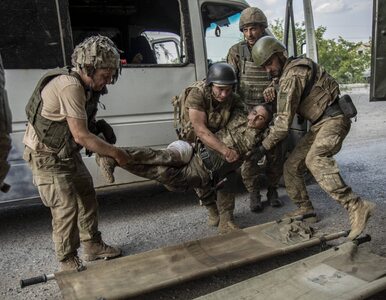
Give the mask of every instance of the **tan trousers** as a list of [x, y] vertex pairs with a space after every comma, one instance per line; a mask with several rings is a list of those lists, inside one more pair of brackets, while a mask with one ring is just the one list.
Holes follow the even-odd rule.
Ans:
[[26, 147], [24, 154], [24, 159], [28, 161], [33, 173], [33, 180], [38, 189], [41, 199], [45, 206], [49, 207], [51, 211], [52, 217], [53, 239], [57, 258], [61, 261], [76, 253], [80, 245], [80, 241], [85, 241], [98, 238], [101, 234], [98, 230], [98, 205], [91, 175], [82, 161], [81, 155], [77, 152], [73, 154], [71, 158], [61, 159], [54, 154], [37, 152]]
[[341, 115], [336, 117], [326, 119], [312, 126], [309, 131], [299, 142], [284, 164], [284, 179], [288, 195], [298, 205], [309, 201], [309, 197], [307, 192], [304, 178], [304, 174], [308, 169], [312, 174], [322, 189], [330, 195], [334, 199], [343, 205], [353, 200], [357, 200], [358, 196], [353, 193], [351, 189], [343, 180], [339, 172], [338, 166], [333, 156], [340, 151], [342, 144], [350, 129], [351, 125], [350, 120]]

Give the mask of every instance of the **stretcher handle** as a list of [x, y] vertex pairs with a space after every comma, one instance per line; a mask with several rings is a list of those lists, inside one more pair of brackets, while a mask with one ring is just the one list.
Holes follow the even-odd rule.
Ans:
[[352, 241], [357, 245], [359, 245], [363, 243], [371, 241], [371, 236], [368, 234], [365, 235], [360, 237], [359, 237]]
[[44, 283], [47, 282], [47, 281], [55, 278], [54, 274], [47, 274], [49, 275], [44, 274], [39, 276], [20, 280], [20, 284], [21, 288], [32, 285], [40, 283]]
[[316, 213], [314, 212], [310, 213], [304, 214], [300, 216], [295, 218], [295, 219], [300, 221], [311, 217], [316, 217]]

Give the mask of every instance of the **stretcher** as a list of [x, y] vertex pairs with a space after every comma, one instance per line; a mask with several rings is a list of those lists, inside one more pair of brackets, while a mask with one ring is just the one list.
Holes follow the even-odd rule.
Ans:
[[310, 299], [326, 300], [335, 299], [347, 300], [352, 299], [366, 299], [386, 289], [386, 258], [373, 254], [357, 245], [364, 239], [360, 237], [357, 241], [345, 243], [320, 253], [252, 278], [196, 299], [201, 300], [238, 300], [251, 300], [268, 299], [272, 300], [293, 299], [301, 300]]
[[103, 261], [88, 265], [86, 270], [80, 272], [72, 271], [64, 271], [49, 275], [45, 275], [21, 281], [21, 287], [52, 279], [56, 279], [64, 299], [123, 299], [139, 295], [201, 277], [217, 273], [223, 270], [234, 268], [320, 244], [324, 244], [327, 241], [347, 236], [348, 231], [342, 231], [325, 235], [312, 234], [311, 229], [305, 225], [301, 220], [313, 215], [285, 219], [271, 222], [239, 230], [223, 235], [210, 237], [137, 254], [123, 257], [109, 261]]

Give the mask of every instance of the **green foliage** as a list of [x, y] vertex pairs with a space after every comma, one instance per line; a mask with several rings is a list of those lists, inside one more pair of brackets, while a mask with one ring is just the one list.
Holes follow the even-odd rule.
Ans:
[[[337, 40], [333, 39], [325, 39], [323, 36], [327, 28], [320, 25], [315, 31], [316, 40], [318, 51], [319, 63], [340, 83], [357, 83], [366, 82], [363, 73], [370, 67], [371, 47], [369, 46], [371, 42], [366, 43], [360, 42], [356, 43], [348, 41], [340, 37]], [[301, 45], [305, 43], [305, 29], [304, 24], [295, 23], [295, 28], [297, 43], [297, 47], [298, 53], [301, 53]], [[279, 40], [283, 40], [284, 24], [283, 20], [275, 20], [270, 26], [271, 31]]]

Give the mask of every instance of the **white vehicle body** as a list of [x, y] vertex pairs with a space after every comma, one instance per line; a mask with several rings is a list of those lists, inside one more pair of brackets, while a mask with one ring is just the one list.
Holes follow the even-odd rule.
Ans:
[[[40, 196], [33, 185], [31, 172], [22, 157], [24, 146], [22, 141], [26, 125], [25, 107], [37, 82], [47, 69], [70, 64], [70, 58], [73, 47], [87, 36], [98, 34], [106, 35], [113, 39], [121, 50], [124, 64], [121, 76], [116, 84], [108, 87], [109, 93], [100, 98], [106, 109], [99, 109], [97, 117], [102, 118], [112, 125], [117, 136], [117, 146], [140, 146], [163, 147], [177, 138], [173, 126], [173, 108], [171, 104], [171, 98], [193, 82], [205, 78], [209, 63], [224, 60], [229, 47], [241, 40], [242, 36], [238, 28], [239, 13], [249, 5], [244, 0], [140, 0], [115, 0], [111, 1], [91, 0], [42, 0], [36, 1], [4, 0], [0, 8], [1, 16], [0, 49], [5, 67], [6, 87], [13, 116], [13, 147], [9, 157], [11, 169], [5, 181], [13, 186], [8, 194], [0, 194], [0, 204], [10, 203]], [[145, 59], [139, 64], [131, 64], [129, 50], [135, 48], [133, 43], [137, 39], [147, 38], [153, 61], [149, 63]], [[85, 162], [93, 177], [95, 187], [100, 188], [106, 187], [107, 183], [101, 177], [93, 157], [87, 157], [82, 150]], [[145, 179], [117, 170], [115, 186], [142, 181]], [[162, 39], [158, 40], [152, 36], [153, 32], [161, 33]], [[214, 35], [217, 25], [221, 32], [219, 36]], [[158, 53], [165, 48], [168, 53]], [[165, 57], [171, 59], [165, 64]], [[171, 37], [169, 42], [165, 36]], [[163, 60], [157, 61], [161, 55]], [[179, 45], [175, 47], [177, 40]]]

